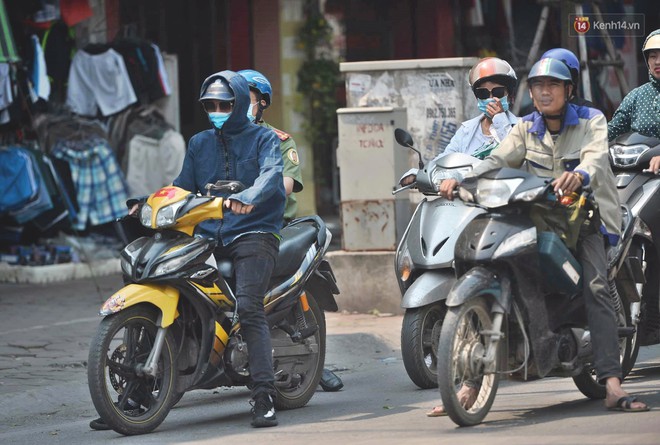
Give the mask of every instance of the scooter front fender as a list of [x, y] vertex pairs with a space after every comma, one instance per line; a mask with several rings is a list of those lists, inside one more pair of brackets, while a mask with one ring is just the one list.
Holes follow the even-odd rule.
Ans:
[[425, 272], [415, 280], [411, 286], [406, 290], [401, 303], [402, 308], [406, 309], [422, 307], [432, 303], [446, 299], [449, 292], [456, 281], [453, 269], [447, 268], [443, 269], [432, 270]]
[[132, 306], [142, 303], [148, 303], [153, 305], [161, 311], [162, 315], [160, 324], [162, 328], [170, 326], [178, 315], [177, 307], [180, 294], [178, 290], [171, 286], [150, 284], [146, 285], [142, 284], [129, 284], [108, 298], [101, 308], [100, 315], [105, 316], [115, 313]]
[[508, 282], [501, 282], [494, 273], [482, 267], [474, 267], [458, 279], [450, 291], [446, 303], [447, 307], [455, 307], [460, 305], [472, 298], [485, 294], [493, 296], [499, 305], [503, 308], [508, 308], [508, 303], [510, 291], [508, 288]]

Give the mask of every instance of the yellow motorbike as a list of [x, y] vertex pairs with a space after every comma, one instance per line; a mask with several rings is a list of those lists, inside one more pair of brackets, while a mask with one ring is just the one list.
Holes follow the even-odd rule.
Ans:
[[[163, 188], [148, 197], [139, 212], [140, 224], [154, 230], [153, 235], [139, 238], [127, 245], [121, 253], [121, 266], [126, 285], [107, 300], [99, 311], [103, 318], [90, 347], [88, 362], [88, 383], [92, 400], [98, 413], [113, 430], [125, 435], [149, 433], [162, 423], [171, 409], [186, 391], [224, 386], [244, 386], [249, 380], [247, 346], [242, 338], [233, 289], [233, 266], [230, 260], [214, 258], [215, 241], [194, 235], [194, 229], [201, 221], [223, 218], [223, 197], [211, 196], [211, 191], [236, 193], [244, 187], [237, 181], [220, 181], [207, 186], [207, 195], [195, 194], [173, 186]], [[325, 356], [326, 333], [324, 311], [338, 311], [334, 295], [339, 293], [333, 271], [324, 257], [332, 237], [321, 218], [312, 216], [294, 220], [282, 230], [279, 255], [264, 302], [266, 314], [271, 330], [277, 395], [275, 405], [280, 410], [303, 407], [312, 398], [322, 374]]]

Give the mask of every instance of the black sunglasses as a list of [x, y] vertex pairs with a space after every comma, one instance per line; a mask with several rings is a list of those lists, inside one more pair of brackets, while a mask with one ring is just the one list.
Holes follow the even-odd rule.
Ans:
[[494, 87], [491, 91], [484, 87], [474, 88], [474, 93], [477, 98], [483, 100], [490, 98], [492, 93], [492, 97], [498, 98], [502, 98], [507, 95], [507, 91], [506, 87]]
[[220, 112], [227, 113], [232, 111], [233, 107], [233, 102], [223, 101], [219, 101], [207, 100], [202, 102], [203, 107], [207, 113], [216, 112]]

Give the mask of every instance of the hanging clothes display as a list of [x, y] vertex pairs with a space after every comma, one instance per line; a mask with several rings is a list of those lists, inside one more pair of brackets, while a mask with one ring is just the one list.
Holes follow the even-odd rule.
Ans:
[[9, 63], [17, 62], [21, 60], [17, 52], [11, 27], [9, 21], [4, 2], [4, 0], [0, 0], [0, 62]]
[[141, 196], [150, 194], [163, 187], [172, 183], [181, 170], [185, 154], [185, 142], [181, 134], [173, 130], [169, 130], [159, 139], [137, 134], [130, 140], [128, 151], [127, 181], [130, 196]]
[[38, 38], [35, 34], [31, 36], [31, 41], [33, 49], [33, 58], [30, 78], [36, 97], [33, 101], [34, 102], [39, 99], [42, 99], [48, 101], [50, 94], [50, 83], [48, 78], [44, 54]]
[[67, 96], [67, 104], [75, 113], [87, 116], [95, 116], [100, 108], [102, 116], [108, 116], [114, 114], [137, 102], [137, 98], [134, 91], [122, 56], [112, 49], [108, 49], [103, 52], [96, 54], [91, 54], [80, 49], [74, 57], [69, 72]]
[[148, 104], [166, 96], [166, 92], [162, 85], [161, 76], [159, 68], [158, 56], [155, 49], [149, 42], [138, 39], [131, 39], [126, 38], [116, 40], [111, 46], [122, 56], [125, 62], [132, 85], [139, 100], [140, 104]]
[[12, 90], [12, 86], [10, 78], [10, 66], [6, 63], [0, 63], [0, 124], [5, 124], [9, 122], [10, 116], [8, 108], [14, 101]]
[[76, 140], [75, 138], [58, 141], [53, 148], [52, 155], [57, 158], [68, 162], [71, 169], [71, 176], [76, 189], [76, 193], [79, 210], [72, 227], [82, 231], [89, 226], [101, 225], [127, 215], [128, 211], [125, 203], [128, 197], [124, 177], [115, 158], [112, 150], [106, 140], [95, 137], [90, 139]]

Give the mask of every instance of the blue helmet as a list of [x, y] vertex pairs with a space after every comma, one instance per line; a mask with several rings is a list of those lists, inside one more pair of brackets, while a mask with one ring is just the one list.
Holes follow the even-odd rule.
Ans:
[[557, 59], [551, 58], [542, 58], [533, 65], [528, 75], [528, 81], [538, 77], [549, 77], [569, 82], [573, 82], [569, 68], [565, 63]]
[[226, 79], [215, 74], [210, 76], [204, 81], [200, 90], [199, 102], [206, 100], [233, 101], [235, 97], [234, 93]]
[[272, 92], [272, 88], [270, 83], [266, 77], [258, 71], [249, 69], [237, 71], [237, 72], [247, 80], [249, 88], [255, 89], [260, 92], [261, 96], [266, 102], [266, 108], [271, 105]]
[[551, 58], [559, 60], [566, 64], [569, 68], [574, 85], [577, 86], [579, 76], [580, 72], [580, 63], [578, 59], [575, 54], [571, 51], [567, 49], [561, 48], [554, 48], [547, 51], [542, 55], [540, 59]]

